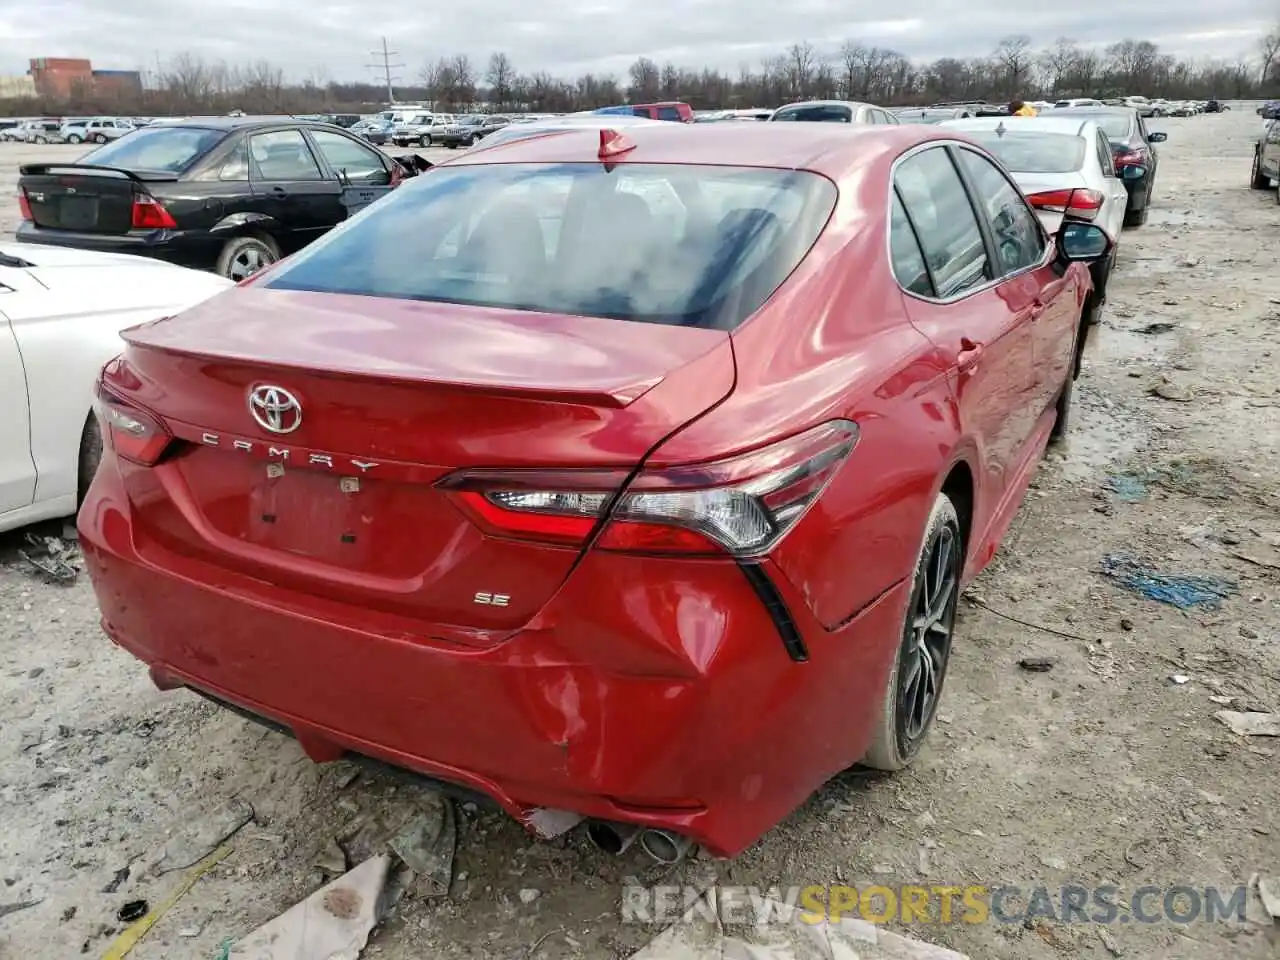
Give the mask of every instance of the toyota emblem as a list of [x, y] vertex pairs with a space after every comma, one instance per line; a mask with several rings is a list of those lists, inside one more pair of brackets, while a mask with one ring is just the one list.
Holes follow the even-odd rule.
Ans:
[[248, 398], [249, 410], [254, 420], [264, 429], [277, 434], [288, 434], [300, 427], [302, 420], [302, 409], [299, 401], [292, 393], [278, 386], [272, 385], [264, 385], [251, 389]]

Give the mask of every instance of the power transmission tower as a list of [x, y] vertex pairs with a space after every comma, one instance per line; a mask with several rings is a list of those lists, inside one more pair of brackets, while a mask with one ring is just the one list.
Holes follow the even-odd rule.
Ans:
[[393, 57], [399, 56], [398, 51], [389, 51], [385, 36], [383, 37], [381, 49], [373, 51], [370, 54], [380, 59], [380, 63], [366, 64], [367, 68], [378, 71], [386, 86], [388, 102], [394, 103], [395, 99], [393, 86], [394, 82], [400, 80], [400, 76], [391, 74], [393, 69], [403, 68], [406, 64], [398, 62], [392, 62]]

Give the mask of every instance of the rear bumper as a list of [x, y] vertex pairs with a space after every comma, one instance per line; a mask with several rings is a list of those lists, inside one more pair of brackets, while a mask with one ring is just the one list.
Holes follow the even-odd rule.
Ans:
[[807, 663], [789, 658], [775, 625], [741, 570], [728, 561], [675, 561], [590, 552], [553, 599], [526, 627], [490, 649], [463, 648], [434, 637], [427, 623], [419, 634], [387, 636], [364, 629], [356, 609], [340, 617], [326, 598], [280, 589], [169, 551], [146, 539], [131, 515], [118, 467], [108, 451], [79, 517], [81, 543], [109, 637], [145, 663], [160, 688], [187, 686], [290, 728], [312, 759], [323, 762], [353, 751], [487, 794], [523, 823], [539, 808], [665, 828], [690, 836], [717, 856], [735, 856], [787, 815], [827, 779], [864, 754], [898, 642], [908, 586], [900, 582], [836, 632], [823, 631], [782, 576], [769, 569], [809, 649]]
[[24, 220], [16, 230], [16, 239], [23, 242], [103, 252], [152, 257], [180, 265], [209, 270], [215, 264], [222, 242], [206, 232], [186, 232], [167, 230], [142, 231], [123, 234], [105, 234], [46, 229]]

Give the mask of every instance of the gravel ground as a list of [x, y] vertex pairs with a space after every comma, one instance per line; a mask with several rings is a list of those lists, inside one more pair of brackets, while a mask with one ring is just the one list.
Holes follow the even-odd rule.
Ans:
[[[1108, 308], [1078, 388], [1071, 442], [1044, 465], [995, 564], [968, 593], [940, 724], [918, 766], [891, 779], [852, 772], [832, 783], [740, 858], [656, 869], [636, 850], [614, 859], [593, 850], [578, 830], [553, 843], [536, 843], [501, 815], [461, 805], [451, 897], [434, 898], [412, 886], [379, 929], [365, 955], [386, 959], [625, 957], [656, 930], [619, 921], [620, 884], [630, 875], [645, 881], [786, 885], [853, 881], [1117, 886], [1128, 893], [1144, 884], [1237, 887], [1256, 872], [1280, 874], [1280, 791], [1274, 738], [1236, 736], [1213, 716], [1221, 708], [1280, 711], [1280, 281], [1275, 269], [1276, 199], [1246, 186], [1257, 117], [1239, 112], [1154, 122], [1167, 132], [1150, 223], [1124, 235]], [[356, 847], [378, 824], [403, 820], [423, 803], [424, 788], [390, 772], [310, 764], [294, 743], [184, 693], [158, 694], [141, 666], [102, 638], [88, 582], [62, 587], [40, 582], [18, 558], [21, 532], [0, 540], [0, 957], [57, 958], [102, 954], [121, 927], [115, 912], [128, 900], [162, 901], [182, 874], [153, 875], [147, 868], [170, 835], [236, 798], [251, 803], [256, 820], [234, 837], [232, 854], [197, 883], [130, 954], [138, 960], [214, 956], [220, 943], [272, 917], [321, 884], [317, 856], [337, 837]], [[917, 927], [911, 932], [985, 960], [1112, 957], [1195, 958], [1276, 957], [1280, 942], [1252, 907], [1244, 923], [996, 924]], [[1215, 575], [1237, 584], [1219, 609], [1183, 611], [1122, 589], [1099, 572], [1105, 555], [1139, 554], [1167, 572]], [[0, 195], [17, 162], [36, 158], [29, 147], [0, 148]], [[1052, 658], [1048, 673], [1019, 669], [1026, 657]], [[4, 206], [0, 227], [10, 231], [16, 211]], [[35, 904], [4, 916], [6, 905]]]

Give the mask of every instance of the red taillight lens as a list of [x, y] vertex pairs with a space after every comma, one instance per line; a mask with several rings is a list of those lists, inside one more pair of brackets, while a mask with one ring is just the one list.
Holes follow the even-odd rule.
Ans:
[[1117, 171], [1123, 166], [1134, 165], [1145, 165], [1147, 160], [1146, 155], [1141, 151], [1136, 150], [1119, 152], [1114, 154], [1114, 165]]
[[400, 163], [393, 161], [391, 167], [389, 185], [394, 188], [402, 183], [405, 178], [404, 173], [404, 169]]
[[172, 441], [172, 437], [162, 424], [145, 412], [118, 397], [100, 380], [97, 386], [96, 411], [102, 428], [104, 443], [110, 447], [117, 456], [145, 466], [150, 466], [156, 463]]
[[17, 199], [18, 199], [18, 206], [20, 217], [23, 221], [32, 221], [33, 219], [29, 201], [25, 189], [19, 188]]
[[176, 222], [165, 207], [160, 204], [156, 199], [148, 195], [135, 195], [132, 208], [132, 228], [137, 229], [173, 229], [177, 227]]
[[1079, 188], [1048, 191], [1029, 194], [1026, 199], [1036, 208], [1065, 214], [1084, 219], [1094, 219], [1100, 211], [1104, 201], [1103, 193], [1090, 189]]
[[442, 486], [455, 492], [461, 504], [485, 528], [498, 535], [554, 543], [581, 545], [602, 522], [607, 522], [596, 544], [602, 549], [646, 553], [715, 554], [726, 552], [741, 557], [764, 554], [782, 539], [812, 505], [853, 450], [858, 436], [857, 426], [847, 421], [834, 421], [765, 448], [723, 461], [643, 471], [618, 495], [626, 475], [607, 471], [568, 471], [541, 473], [466, 472], [446, 478]]

